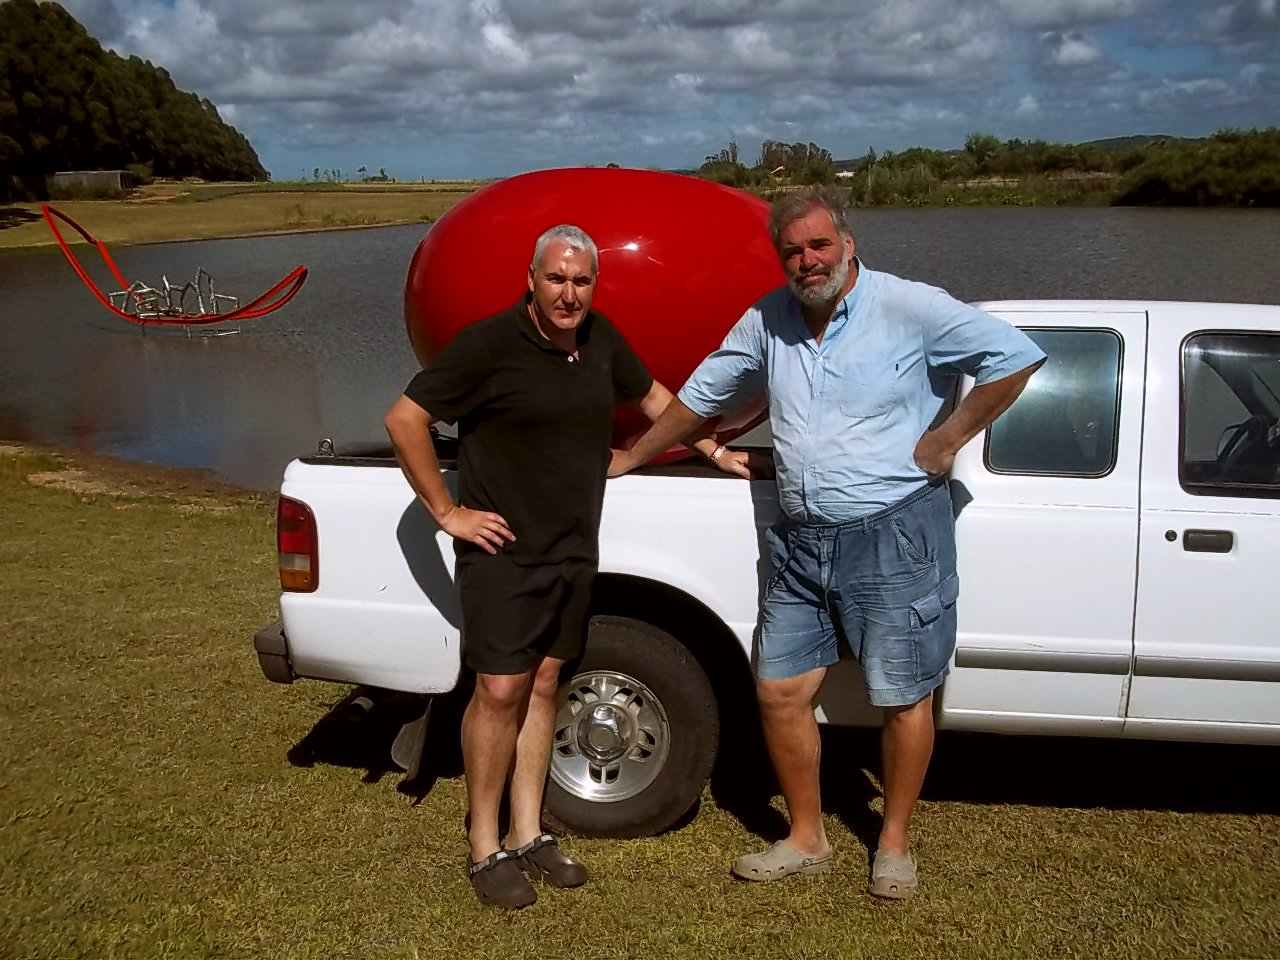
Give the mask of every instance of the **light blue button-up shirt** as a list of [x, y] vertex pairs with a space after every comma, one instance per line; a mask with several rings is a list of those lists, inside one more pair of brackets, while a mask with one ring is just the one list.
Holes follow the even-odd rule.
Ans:
[[819, 344], [809, 332], [790, 288], [776, 288], [747, 310], [716, 351], [705, 359], [679, 392], [679, 399], [699, 416], [712, 417], [767, 392], [781, 507], [791, 520], [807, 523], [837, 523], [871, 514], [896, 503], [921, 487], [928, 477], [913, 461], [914, 448], [941, 408], [958, 372], [973, 375], [978, 385], [997, 380], [1041, 361], [1045, 355], [1027, 336], [1007, 322], [957, 300], [940, 289], [868, 269], [859, 262], [858, 280], [837, 308]]

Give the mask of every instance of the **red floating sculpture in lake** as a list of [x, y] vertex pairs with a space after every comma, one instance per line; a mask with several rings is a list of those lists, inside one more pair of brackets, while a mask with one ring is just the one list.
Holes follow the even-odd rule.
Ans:
[[[746, 308], [785, 279], [767, 232], [768, 205], [752, 195], [690, 176], [610, 167], [536, 171], [491, 184], [456, 204], [430, 228], [413, 257], [407, 279], [405, 305], [407, 331], [419, 359], [426, 365], [462, 327], [508, 308], [523, 295], [533, 244], [544, 230], [562, 222], [583, 228], [598, 245], [600, 275], [593, 307], [606, 315], [622, 332], [656, 378], [676, 392], [706, 355], [715, 349]], [[717, 438], [725, 443], [763, 420], [763, 403], [757, 401], [717, 424]], [[647, 426], [641, 415], [621, 410], [615, 425], [614, 444], [629, 445]]]
[[[307, 278], [308, 270], [300, 265], [266, 292], [243, 306], [235, 296], [214, 293], [212, 279], [206, 271], [198, 269], [193, 280], [174, 286], [165, 277], [160, 288], [153, 288], [139, 281], [129, 282], [123, 276], [103, 242], [96, 240], [87, 230], [66, 214], [47, 204], [42, 206], [44, 216], [62, 251], [77, 274], [100, 303], [117, 317], [138, 325], [185, 327], [234, 322], [263, 316], [281, 307], [296, 295]], [[94, 245], [120, 289], [109, 293], [99, 287], [71, 251], [55, 220], [61, 220], [72, 228], [88, 243]], [[220, 309], [223, 304], [229, 304], [229, 309]]]

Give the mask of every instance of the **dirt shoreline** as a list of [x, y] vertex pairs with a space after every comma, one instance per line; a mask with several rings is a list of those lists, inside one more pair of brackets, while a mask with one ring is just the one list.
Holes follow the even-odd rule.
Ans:
[[[37, 481], [38, 485], [60, 487], [84, 494], [103, 494], [128, 497], [166, 496], [188, 499], [264, 503], [274, 499], [274, 493], [240, 486], [218, 478], [210, 468], [179, 467], [134, 461], [112, 456], [17, 440], [0, 439], [0, 457], [12, 458], [39, 457], [52, 459], [60, 468]], [[56, 473], [65, 474], [61, 481], [54, 477]]]

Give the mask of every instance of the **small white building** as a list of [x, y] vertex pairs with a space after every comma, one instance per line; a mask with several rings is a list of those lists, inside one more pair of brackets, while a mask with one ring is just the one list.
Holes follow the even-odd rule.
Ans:
[[51, 198], [66, 197], [94, 197], [123, 195], [136, 184], [136, 176], [128, 170], [97, 170], [95, 171], [71, 171], [57, 172], [46, 177], [46, 187]]

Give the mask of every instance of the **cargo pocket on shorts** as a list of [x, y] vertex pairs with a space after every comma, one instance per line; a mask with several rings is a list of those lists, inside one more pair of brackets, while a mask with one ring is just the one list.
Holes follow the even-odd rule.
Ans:
[[955, 605], [958, 598], [959, 582], [956, 573], [943, 578], [938, 587], [911, 604], [911, 626], [915, 649], [914, 665], [916, 681], [924, 681], [936, 676], [946, 668], [954, 651], [955, 641]]
[[778, 521], [764, 530], [764, 559], [766, 567], [761, 597], [767, 597], [775, 586], [783, 569], [794, 551], [796, 531], [784, 521]]

